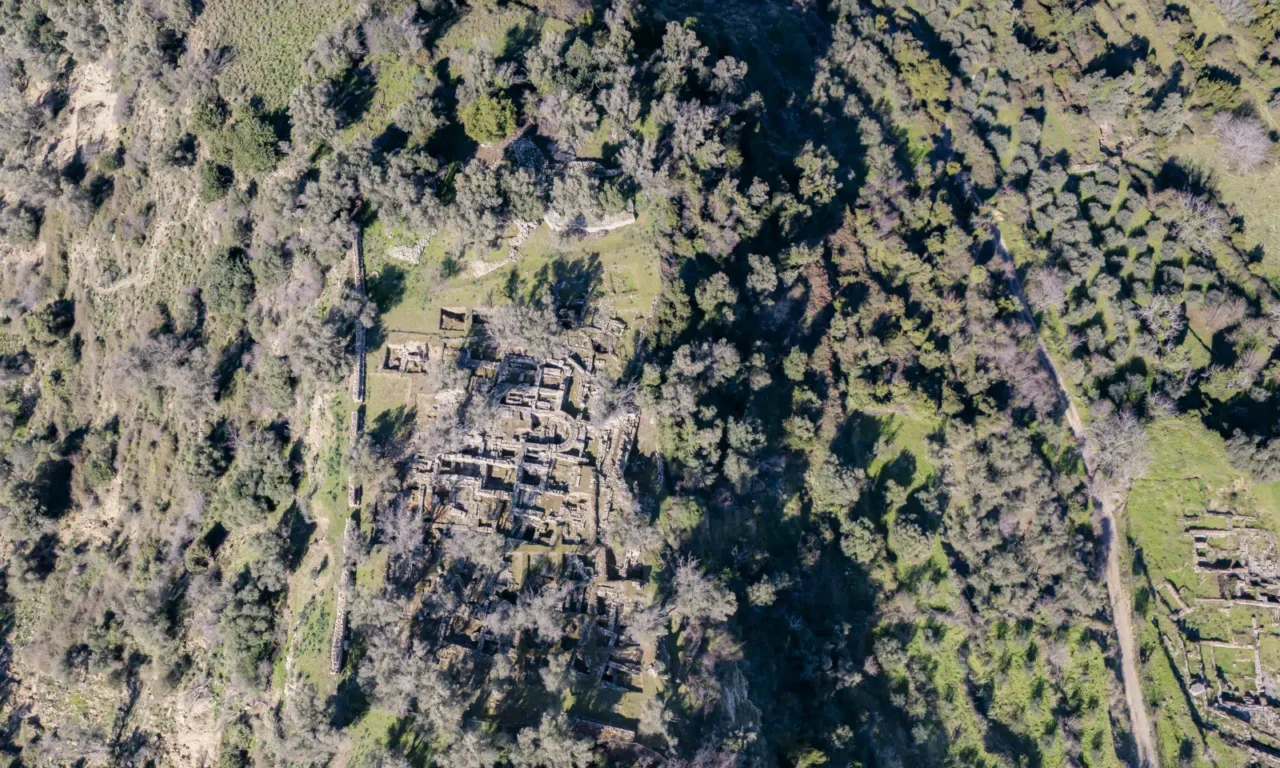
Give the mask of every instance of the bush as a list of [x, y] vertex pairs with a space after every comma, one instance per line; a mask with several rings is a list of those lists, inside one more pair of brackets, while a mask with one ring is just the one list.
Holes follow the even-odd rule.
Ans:
[[500, 141], [514, 132], [516, 124], [515, 108], [510, 99], [500, 96], [483, 95], [460, 109], [460, 118], [463, 122], [466, 134], [475, 141], [484, 144]]
[[202, 100], [193, 107], [191, 124], [192, 130], [198, 135], [211, 134], [221, 129], [225, 123], [227, 115], [225, 106], [218, 97], [214, 96]]
[[123, 164], [121, 149], [117, 146], [108, 151], [103, 153], [99, 158], [98, 163], [99, 170], [106, 172], [112, 172], [121, 168]]
[[230, 188], [233, 180], [233, 175], [230, 169], [213, 162], [203, 162], [199, 168], [200, 190], [199, 195], [201, 200], [206, 203], [212, 202], [223, 198]]
[[215, 256], [208, 270], [205, 290], [207, 305], [212, 312], [219, 313], [237, 313], [242, 312], [254, 296], [253, 276], [238, 251], [224, 251]]
[[228, 138], [228, 147], [232, 164], [236, 171], [250, 175], [254, 175], [271, 170], [275, 165], [279, 157], [276, 137], [272, 128], [258, 115], [242, 115], [231, 128]]

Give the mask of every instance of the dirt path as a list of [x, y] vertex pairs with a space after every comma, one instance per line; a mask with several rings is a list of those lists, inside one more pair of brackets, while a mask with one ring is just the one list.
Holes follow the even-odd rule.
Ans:
[[156, 227], [150, 238], [151, 245], [144, 266], [138, 271], [107, 286], [97, 286], [92, 289], [99, 295], [109, 295], [128, 289], [147, 286], [154, 280], [158, 271], [162, 254], [170, 252], [172, 248], [171, 238], [175, 229], [182, 223], [189, 220], [197, 210], [198, 198], [192, 196], [185, 209], [168, 211]]
[[[1100, 508], [1107, 545], [1106, 579], [1120, 651], [1123, 687], [1131, 719], [1140, 766], [1158, 766], [1158, 754], [1143, 698], [1136, 657], [1137, 643], [1132, 621], [1132, 600], [1123, 579], [1119, 558], [1120, 546], [1116, 515], [1124, 507], [1119, 493], [1094, 499]], [[1024, 315], [1036, 334], [1037, 347], [1043, 363], [1052, 374], [1066, 404], [1066, 421], [1082, 451], [1087, 474], [1092, 481], [1094, 474], [1094, 450], [1090, 445], [1085, 427], [1062, 376], [1044, 344], [1031, 312], [1012, 258], [998, 229], [992, 226], [993, 233], [998, 251], [1009, 267], [1010, 281], [1021, 302]]]
[[153, 281], [157, 270], [162, 245], [166, 244], [173, 225], [172, 220], [167, 220], [161, 223], [153, 237], [156, 243], [150, 250], [145, 266], [139, 271], [130, 276], [117, 281], [108, 286], [101, 287], [96, 290], [99, 295], [110, 295], [126, 289], [148, 285]]

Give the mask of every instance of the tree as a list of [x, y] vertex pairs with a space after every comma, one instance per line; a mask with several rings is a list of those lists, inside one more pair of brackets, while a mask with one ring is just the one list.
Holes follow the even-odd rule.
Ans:
[[725, 621], [737, 611], [736, 596], [701, 571], [697, 560], [690, 557], [683, 557], [677, 562], [673, 578], [674, 595], [668, 609], [671, 614], [684, 619], [695, 620], [705, 619], [714, 622]]
[[238, 314], [244, 311], [254, 296], [254, 288], [253, 275], [244, 261], [242, 254], [237, 250], [217, 251], [208, 268], [205, 283], [205, 293], [206, 303], [211, 311], [218, 313]]
[[228, 140], [228, 147], [232, 164], [237, 171], [252, 176], [271, 170], [275, 165], [279, 157], [276, 137], [273, 129], [259, 114], [251, 112], [246, 112], [239, 114], [230, 129]]
[[835, 176], [840, 166], [825, 146], [814, 147], [813, 142], [807, 142], [803, 151], [795, 161], [801, 173], [798, 189], [801, 199], [818, 206], [825, 205], [833, 200], [842, 186]]
[[227, 120], [227, 112], [225, 104], [215, 93], [199, 99], [192, 108], [191, 117], [191, 129], [198, 135], [203, 136], [211, 134], [221, 129]]
[[860, 498], [866, 483], [865, 475], [861, 470], [845, 467], [835, 454], [828, 454], [821, 464], [811, 468], [806, 475], [806, 481], [815, 511], [832, 513], [840, 515], [847, 514]]
[[1219, 142], [1219, 158], [1229, 168], [1239, 173], [1249, 173], [1265, 162], [1270, 152], [1272, 142], [1264, 125], [1257, 119], [1224, 113], [1220, 113], [1213, 118], [1213, 131]]
[[718, 272], [698, 285], [695, 291], [695, 301], [700, 309], [704, 312], [709, 322], [722, 320], [728, 323], [733, 322], [735, 315], [734, 307], [738, 305], [738, 294], [731, 284], [728, 276], [722, 272]]
[[542, 99], [538, 107], [539, 128], [553, 137], [566, 151], [575, 152], [596, 128], [598, 121], [594, 106], [584, 97], [576, 93], [570, 93], [562, 89]]
[[516, 743], [510, 754], [510, 758], [515, 768], [587, 768], [594, 760], [592, 743], [573, 734], [565, 714], [544, 713], [538, 728], [529, 727], [521, 730], [517, 737]]
[[291, 139], [295, 147], [308, 153], [314, 143], [331, 141], [338, 131], [338, 115], [332, 104], [334, 97], [334, 87], [332, 81], [325, 78], [314, 83], [300, 85], [291, 94], [289, 102], [289, 114], [292, 125]]
[[1090, 424], [1089, 441], [1093, 455], [1093, 468], [1096, 478], [1102, 482], [1104, 488], [1114, 490], [1127, 488], [1131, 482], [1145, 471], [1151, 460], [1148, 437], [1132, 411], [1127, 409], [1117, 412], [1113, 411]]
[[657, 64], [658, 79], [656, 85], [659, 91], [677, 92], [682, 91], [691, 75], [701, 81], [707, 77], [708, 71], [705, 61], [709, 52], [707, 48], [701, 45], [694, 31], [674, 22], [668, 22], [664, 35], [661, 56]]
[[599, 180], [590, 174], [581, 166], [574, 166], [565, 175], [554, 178], [551, 196], [551, 205], [555, 212], [571, 222], [581, 219], [589, 221], [599, 216], [602, 212]]
[[514, 132], [516, 124], [515, 107], [509, 98], [499, 95], [484, 94], [461, 107], [459, 115], [468, 136], [480, 144], [487, 144], [500, 141]]
[[224, 198], [232, 185], [233, 177], [230, 169], [213, 162], [207, 161], [200, 164], [198, 172], [200, 180], [200, 198], [202, 202], [209, 203]]
[[1174, 199], [1174, 211], [1169, 225], [1172, 232], [1179, 242], [1194, 253], [1205, 255], [1210, 255], [1213, 244], [1220, 241], [1226, 231], [1227, 221], [1221, 209], [1213, 201], [1189, 192], [1179, 192]]

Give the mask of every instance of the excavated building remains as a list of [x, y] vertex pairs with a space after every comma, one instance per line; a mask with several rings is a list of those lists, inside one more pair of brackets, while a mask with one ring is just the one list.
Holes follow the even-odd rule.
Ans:
[[[622, 478], [636, 439], [639, 418], [633, 407], [602, 413], [597, 371], [609, 362], [626, 325], [617, 319], [569, 313], [574, 329], [565, 333], [563, 351], [546, 359], [477, 342], [485, 318], [472, 308], [443, 308], [438, 329], [419, 338], [402, 338], [387, 345], [381, 372], [429, 379], [442, 368], [460, 372], [463, 383], [431, 394], [438, 404], [453, 406], [469, 394], [491, 403], [488, 419], [437, 453], [417, 455], [408, 476], [406, 502], [423, 516], [440, 539], [455, 535], [496, 537], [508, 553], [499, 574], [465, 585], [466, 601], [440, 625], [432, 651], [441, 667], [473, 666], [503, 653], [522, 665], [537, 664], [552, 652], [568, 652], [568, 665], [579, 685], [610, 690], [620, 695], [641, 695], [658, 649], [629, 640], [626, 629], [634, 613], [650, 604], [653, 595], [641, 577], [646, 567], [633, 552], [616, 552], [605, 543], [604, 531], [631, 497]], [[519, 595], [553, 594], [562, 626], [562, 636], [547, 647], [505, 641], [486, 628], [491, 617]], [[607, 726], [613, 740], [628, 741], [633, 732], [615, 723]], [[440, 579], [458, 579], [457, 573], [430, 574], [424, 592], [431, 594]], [[436, 413], [449, 415], [451, 407], [440, 407]], [[592, 721], [583, 720], [578, 727], [590, 729]], [[429, 409], [420, 419], [437, 418]]]
[[1256, 764], [1280, 767], [1280, 682], [1276, 676], [1276, 663], [1280, 658], [1280, 552], [1275, 531], [1254, 515], [1232, 510], [1215, 510], [1209, 515], [1194, 517], [1186, 527], [1190, 570], [1204, 578], [1215, 596], [1186, 594], [1170, 581], [1157, 586], [1156, 596], [1168, 611], [1173, 627], [1161, 620], [1157, 625], [1163, 650], [1174, 663], [1185, 696], [1201, 721], [1211, 726], [1227, 742], [1248, 752]]

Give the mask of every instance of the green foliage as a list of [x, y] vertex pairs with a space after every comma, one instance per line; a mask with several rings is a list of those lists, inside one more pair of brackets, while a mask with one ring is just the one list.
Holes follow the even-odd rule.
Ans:
[[113, 431], [94, 429], [89, 432], [82, 447], [82, 473], [88, 487], [95, 490], [104, 488], [116, 475], [117, 471], [115, 464], [117, 435]]
[[100, 155], [97, 162], [99, 170], [109, 173], [119, 170], [123, 166], [122, 151], [120, 147], [111, 147]]
[[241, 112], [226, 133], [225, 140], [231, 163], [237, 172], [251, 176], [260, 174], [270, 170], [274, 167], [280, 156], [274, 129], [261, 116], [251, 112]]
[[828, 454], [820, 464], [810, 468], [805, 479], [815, 511], [825, 512], [840, 515], [847, 514], [860, 499], [865, 483], [865, 473], [861, 470], [847, 467], [833, 454]]
[[1206, 108], [1211, 113], [1234, 111], [1242, 102], [1244, 97], [1239, 84], [1229, 77], [1211, 68], [1202, 71], [1196, 82], [1194, 96], [1196, 103]]
[[240, 718], [229, 723], [223, 731], [219, 747], [218, 768], [247, 768], [252, 764], [251, 753], [255, 745], [255, 740], [251, 729], [247, 723]]
[[76, 307], [72, 301], [59, 299], [46, 303], [37, 311], [26, 316], [25, 320], [28, 333], [33, 341], [40, 344], [51, 345], [69, 336], [75, 322], [74, 312]]
[[673, 497], [664, 500], [660, 508], [659, 518], [662, 527], [676, 531], [690, 531], [697, 527], [703, 520], [703, 511], [697, 500]]
[[293, 406], [295, 398], [294, 392], [295, 382], [287, 362], [284, 358], [272, 356], [264, 356], [258, 362], [258, 374], [262, 390], [267, 403], [278, 411], [287, 411]]
[[229, 466], [231, 457], [224, 445], [215, 442], [220, 436], [216, 430], [206, 436], [194, 438], [187, 442], [182, 454], [187, 476], [196, 488], [209, 491]]
[[[1214, 582], [1188, 564], [1187, 519], [1212, 504], [1265, 516], [1277, 463], [1277, 268], [1265, 226], [1276, 175], [1263, 150], [1250, 180], [1215, 158], [1213, 111], [1253, 112], [1255, 148], [1264, 150], [1275, 10], [1242, 0], [1168, 7], [1158, 24], [1144, 4], [1018, 3], [1016, 26], [1001, 3], [707, 4], [466, 3], [437, 8], [330, 0], [239, 0], [156, 12], [131, 0], [113, 4], [38, 3], [0, 24], [15, 110], [6, 116], [0, 231], [15, 253], [0, 269], [0, 537], [11, 551], [0, 581], [0, 650], [31, 668], [152, 682], [111, 731], [135, 734], [193, 685], [208, 685], [223, 730], [218, 764], [391, 761], [347, 747], [367, 734], [417, 763], [534, 765], [605, 760], [564, 716], [636, 727], [639, 741], [674, 764], [1118, 766], [1110, 703], [1122, 699], [1101, 647], [1104, 547], [1089, 507], [1102, 488], [1128, 499], [1128, 530], [1111, 542], [1125, 558], [1132, 539], [1146, 687], [1163, 762], [1241, 761], [1176, 677], [1199, 663], [1172, 631], [1236, 641], [1253, 619], [1198, 607], [1175, 621], [1159, 595], [1214, 596]], [[583, 507], [537, 534], [431, 526], [439, 496], [409, 498], [400, 486], [413, 461], [489, 444], [513, 413], [484, 381], [494, 349], [439, 325], [443, 307], [477, 308], [499, 350], [573, 344], [565, 398], [592, 418], [607, 412], [630, 430], [618, 441], [557, 434], [596, 469], [628, 456], [626, 483], [594, 488], [586, 465], [484, 475], [482, 491], [519, 482], [595, 495], [615, 633], [576, 618], [593, 551], [575, 539]], [[119, 103], [95, 169], [49, 169], [48, 147], [72, 148], [38, 94], [71, 85], [79, 126], [98, 66]], [[456, 615], [483, 617], [481, 686], [463, 664], [439, 665], [417, 640], [457, 634]], [[535, 227], [549, 207], [569, 217], [635, 212], [635, 224], [592, 234]], [[428, 374], [384, 371], [388, 343], [427, 339]], [[80, 545], [81, 504], [124, 510], [99, 544]], [[352, 624], [340, 674], [328, 673], [328, 648], [341, 594]], [[1250, 653], [1208, 654], [1235, 687], [1250, 687]], [[70, 725], [41, 710], [35, 746], [52, 754]], [[1160, 419], [1199, 403], [1191, 440]], [[368, 363], [368, 402], [349, 402], [354, 364]], [[501, 154], [494, 146], [513, 135], [522, 108], [539, 126]], [[358, 245], [368, 271], [365, 297], [344, 254]], [[599, 162], [569, 164], [545, 151], [547, 139]], [[12, 584], [23, 642], [5, 645]], [[452, 366], [442, 336], [467, 345], [467, 366]], [[1088, 467], [1066, 412], [1089, 429]], [[628, 684], [626, 660], [661, 659]], [[1150, 430], [1156, 453], [1147, 476], [1138, 464]], [[348, 508], [348, 483], [364, 484], [359, 510]], [[280, 156], [286, 104], [293, 149]]]
[[200, 137], [211, 135], [222, 129], [228, 117], [226, 105], [217, 95], [209, 95], [199, 100], [192, 109], [191, 120], [191, 129]]
[[254, 277], [245, 262], [242, 252], [235, 250], [225, 250], [216, 252], [207, 267], [204, 283], [206, 304], [212, 312], [237, 316], [245, 310], [254, 295]]
[[459, 117], [465, 128], [467, 135], [477, 142], [484, 144], [500, 141], [514, 132], [516, 124], [516, 116], [514, 104], [506, 96], [484, 94], [459, 109]]
[[224, 198], [233, 183], [233, 176], [230, 169], [213, 162], [205, 162], [200, 164], [198, 171], [200, 183], [200, 198], [202, 202], [208, 203]]
[[44, 12], [37, 12], [27, 16], [26, 33], [28, 41], [38, 49], [47, 57], [54, 57], [64, 52], [62, 42], [65, 37], [65, 33], [58, 29], [49, 17]]

